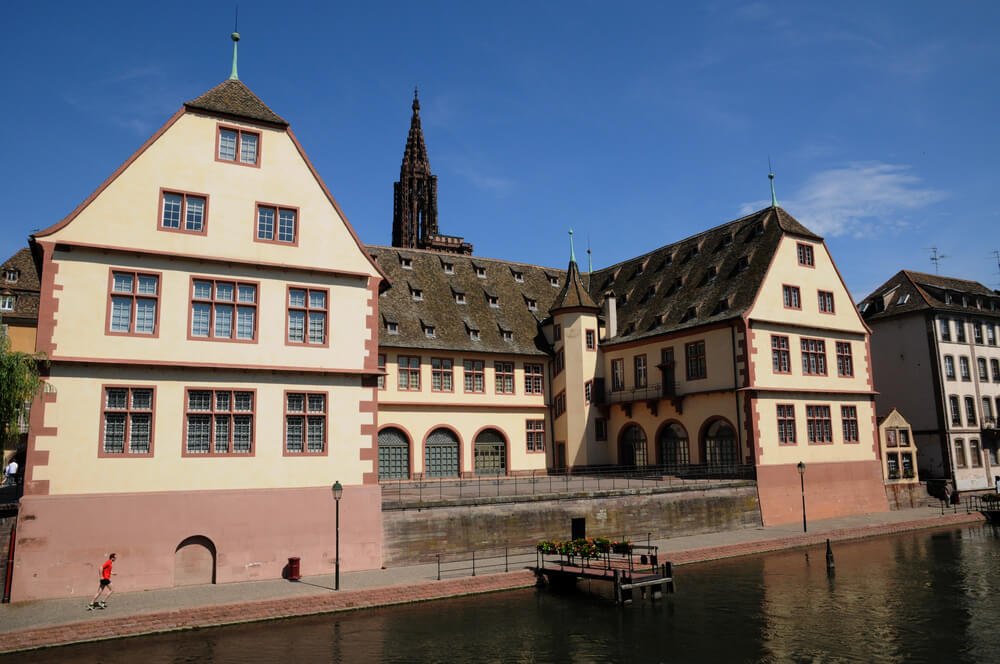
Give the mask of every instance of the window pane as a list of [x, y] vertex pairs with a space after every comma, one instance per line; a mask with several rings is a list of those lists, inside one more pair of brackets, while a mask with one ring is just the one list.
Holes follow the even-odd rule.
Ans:
[[300, 415], [298, 416], [287, 416], [286, 421], [286, 449], [290, 452], [302, 452], [304, 448], [303, 439], [303, 423], [304, 417]]
[[150, 334], [154, 333], [156, 313], [156, 300], [148, 299], [136, 299], [136, 323], [135, 332], [141, 334]]
[[191, 335], [197, 337], [209, 337], [209, 325], [211, 305], [204, 303], [194, 303], [192, 306], [192, 324]]
[[249, 392], [235, 392], [235, 399], [234, 410], [238, 412], [253, 412], [253, 393]]
[[306, 299], [306, 291], [302, 289], [290, 289], [289, 294], [289, 305], [293, 307], [305, 307]]
[[325, 396], [318, 394], [310, 394], [308, 397], [308, 408], [310, 413], [325, 413]]
[[114, 388], [112, 389], [108, 389], [106, 393], [106, 407], [110, 409], [125, 409], [127, 406], [127, 399], [128, 389]]
[[145, 295], [157, 295], [158, 277], [151, 275], [139, 275], [137, 293]]
[[251, 164], [256, 164], [257, 160], [257, 144], [258, 138], [256, 134], [248, 133], [242, 133], [240, 144], [240, 159], [242, 163]]
[[186, 230], [199, 232], [203, 229], [204, 217], [205, 198], [190, 196], [187, 199]]
[[309, 343], [323, 344], [325, 337], [326, 317], [326, 313], [309, 312]]
[[295, 221], [296, 215], [295, 211], [282, 209], [279, 213], [278, 240], [285, 242], [293, 242], [295, 238]]
[[165, 193], [163, 201], [163, 207], [162, 226], [165, 228], [172, 228], [176, 229], [180, 227], [180, 221], [182, 201], [182, 195]]
[[187, 419], [187, 432], [186, 449], [188, 453], [196, 453], [203, 454], [209, 452], [210, 429], [210, 421], [211, 417], [207, 415], [189, 415]]
[[258, 239], [270, 240], [274, 239], [274, 218], [275, 212], [273, 208], [260, 207], [258, 210], [258, 218], [257, 235]]
[[287, 411], [292, 412], [304, 412], [304, 394], [287, 394]]
[[150, 452], [151, 415], [147, 413], [135, 413], [131, 415], [129, 453], [146, 454]]
[[188, 410], [201, 411], [210, 411], [212, 402], [211, 399], [211, 391], [190, 391], [188, 394]]
[[289, 341], [298, 342], [304, 341], [305, 312], [301, 311], [289, 311], [288, 336]]
[[132, 397], [132, 403], [131, 408], [134, 410], [152, 410], [152, 390], [142, 389], [134, 389], [131, 391]]
[[247, 415], [235, 416], [235, 427], [233, 439], [233, 451], [237, 453], [250, 453], [252, 445], [252, 417]]
[[253, 339], [255, 326], [255, 308], [242, 306], [237, 309], [237, 338], [242, 339]]
[[215, 393], [215, 406], [217, 411], [229, 411], [230, 409], [231, 393], [224, 391], [219, 391]]
[[114, 273], [113, 280], [113, 292], [132, 293], [133, 289], [133, 275], [121, 273]]
[[113, 297], [112, 302], [111, 330], [117, 332], [129, 332], [131, 329], [131, 298]]
[[229, 415], [217, 415], [214, 419], [215, 424], [214, 441], [214, 451], [217, 453], [227, 453], [229, 450], [229, 442], [231, 427], [231, 419]]
[[256, 286], [244, 284], [240, 284], [238, 288], [238, 300], [242, 303], [256, 303]]
[[326, 309], [326, 293], [323, 291], [309, 291], [309, 307], [315, 309]]
[[126, 415], [123, 413], [105, 413], [105, 425], [103, 446], [105, 453], [124, 453], [124, 442]]
[[325, 447], [325, 417], [317, 416], [310, 416], [308, 419], [307, 443], [309, 452], [323, 452]]
[[210, 299], [212, 292], [212, 283], [208, 281], [196, 281], [194, 283], [194, 297], [200, 299]]
[[225, 129], [221, 129], [219, 141], [219, 158], [225, 160], [230, 160], [234, 161], [236, 157], [236, 152], [237, 132], [232, 130]]
[[232, 301], [234, 293], [234, 284], [227, 282], [220, 282], [216, 284], [216, 292], [215, 299], [223, 301]]
[[230, 338], [232, 333], [233, 311], [233, 305], [216, 305], [215, 312], [214, 336], [218, 338]]

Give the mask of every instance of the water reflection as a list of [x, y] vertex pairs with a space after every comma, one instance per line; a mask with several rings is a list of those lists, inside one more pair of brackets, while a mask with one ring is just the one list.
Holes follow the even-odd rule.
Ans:
[[[378, 610], [249, 625], [71, 647], [16, 656], [22, 662], [142, 662], [148, 664], [191, 662], [715, 662], [882, 662], [946, 660], [951, 663], [1000, 661], [1000, 633], [992, 626], [1000, 611], [1000, 584], [996, 573], [1000, 559], [1000, 538], [989, 526], [934, 533], [923, 533], [834, 545], [836, 576], [828, 578], [823, 547], [678, 568], [677, 593], [656, 604], [638, 601], [624, 610], [593, 596], [527, 590]], [[596, 584], [582, 588], [607, 597], [607, 589]]]

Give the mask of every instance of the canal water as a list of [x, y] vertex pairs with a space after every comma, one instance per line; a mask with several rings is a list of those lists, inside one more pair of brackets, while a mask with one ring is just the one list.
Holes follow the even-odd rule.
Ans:
[[992, 526], [917, 533], [834, 545], [836, 572], [832, 579], [827, 573], [824, 546], [676, 568], [677, 592], [656, 603], [638, 601], [628, 608], [615, 607], [601, 584], [584, 585], [575, 593], [525, 590], [390, 608], [67, 647], [14, 656], [20, 662], [135, 663], [145, 664], [291, 662], [571, 662], [575, 663], [736, 662], [1000, 662], [1000, 535]]

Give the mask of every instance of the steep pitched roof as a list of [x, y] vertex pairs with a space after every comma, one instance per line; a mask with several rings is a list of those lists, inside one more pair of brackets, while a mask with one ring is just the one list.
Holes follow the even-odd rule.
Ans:
[[276, 114], [269, 108], [241, 81], [233, 79], [228, 79], [193, 100], [186, 102], [184, 107], [194, 110], [200, 110], [283, 126], [287, 126], [288, 122]]
[[[6, 320], [37, 320], [40, 297], [40, 280], [35, 261], [29, 248], [22, 248], [0, 265], [0, 295], [13, 295], [15, 299], [13, 311], [0, 313]], [[14, 279], [10, 281], [6, 279], [8, 271], [12, 271]]]
[[987, 318], [1000, 319], [1000, 292], [992, 290], [978, 282], [906, 270], [901, 270], [863, 299], [858, 306], [865, 320], [878, 320], [921, 311], [937, 311], [980, 316]]
[[[491, 353], [543, 355], [547, 348], [539, 335], [539, 322], [550, 309], [567, 275], [561, 270], [492, 259], [406, 248], [369, 246], [368, 250], [394, 285], [379, 298], [380, 346], [387, 347]], [[390, 334], [386, 329], [386, 322], [398, 325], [398, 333]], [[428, 325], [434, 329], [433, 337], [427, 335]], [[472, 331], [478, 332], [478, 340], [473, 339]]]
[[781, 208], [770, 207], [637, 257], [595, 272], [590, 277], [590, 292], [596, 302], [603, 302], [607, 293], [615, 293], [619, 333], [611, 342], [634, 340], [739, 317], [752, 305], [777, 246], [785, 232], [818, 242], [822, 240]]
[[565, 284], [552, 303], [549, 310], [553, 312], [563, 309], [582, 307], [596, 309], [600, 308], [584, 287], [576, 261], [571, 259], [566, 275]]

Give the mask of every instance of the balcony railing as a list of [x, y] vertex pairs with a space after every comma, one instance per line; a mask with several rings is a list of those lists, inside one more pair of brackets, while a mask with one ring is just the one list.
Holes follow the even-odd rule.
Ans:
[[676, 383], [672, 381], [663, 382], [663, 383], [647, 385], [646, 387], [616, 390], [612, 389], [607, 392], [606, 403], [625, 403], [655, 400], [663, 398], [670, 398], [677, 396]]

